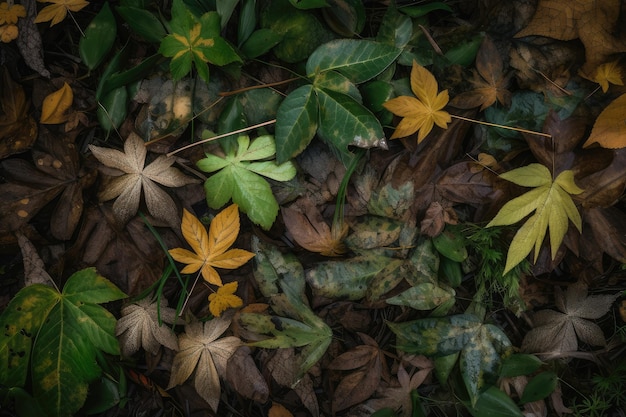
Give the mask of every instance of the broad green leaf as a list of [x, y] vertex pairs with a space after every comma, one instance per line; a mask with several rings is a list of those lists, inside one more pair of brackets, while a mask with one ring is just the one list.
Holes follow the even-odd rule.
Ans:
[[413, 25], [411, 19], [407, 16], [399, 12], [397, 8], [390, 5], [387, 10], [384, 16], [376, 38], [377, 42], [386, 43], [395, 46], [396, 48], [403, 49], [409, 42], [413, 33]]
[[306, 278], [307, 282], [312, 288], [314, 294], [330, 298], [347, 298], [351, 300], [356, 300], [365, 297], [370, 281], [379, 273], [383, 270], [389, 261], [389, 257], [374, 254], [367, 256], [361, 256], [341, 261], [329, 261], [320, 263], [306, 272]]
[[334, 70], [341, 73], [357, 84], [364, 82], [378, 75], [390, 65], [400, 54], [402, 50], [390, 45], [367, 40], [340, 39], [328, 42], [322, 45], [313, 52], [307, 61], [306, 72], [311, 77], [320, 72]]
[[468, 254], [463, 236], [454, 229], [452, 229], [448, 226], [442, 233], [432, 239], [434, 245], [438, 252], [444, 256], [454, 261], [463, 262], [468, 256]]
[[419, 310], [429, 310], [441, 305], [451, 299], [455, 296], [455, 291], [450, 288], [446, 289], [432, 283], [428, 282], [419, 284], [408, 289], [397, 295], [386, 300], [387, 304], [406, 306]]
[[116, 6], [116, 10], [122, 17], [132, 30], [147, 41], [155, 43], [160, 42], [167, 34], [160, 20], [152, 13], [145, 9], [136, 7], [124, 6]]
[[85, 30], [85, 36], [81, 37], [79, 43], [79, 54], [84, 64], [91, 70], [95, 69], [103, 60], [110, 50], [116, 38], [117, 30], [117, 24], [108, 2], [106, 2], [98, 13]]
[[378, 146], [385, 136], [379, 121], [369, 110], [347, 95], [327, 90], [317, 90], [320, 112], [318, 135], [326, 142], [342, 153], [347, 153], [349, 144], [364, 148]]
[[541, 400], [549, 396], [556, 389], [558, 382], [558, 376], [553, 372], [549, 371], [545, 371], [533, 377], [526, 386], [519, 401], [523, 404]]
[[256, 0], [242, 0], [242, 5], [239, 14], [239, 23], [237, 27], [238, 31], [238, 46], [242, 46], [249, 38], [253, 32], [256, 26], [257, 21], [256, 12]]
[[125, 119], [127, 115], [128, 96], [127, 87], [123, 86], [114, 89], [105, 94], [99, 102], [96, 113], [100, 126], [108, 132], [118, 128]]
[[302, 152], [309, 144], [315, 135], [318, 127], [318, 103], [317, 96], [311, 85], [306, 85], [298, 88], [288, 95], [278, 108], [275, 131], [277, 152], [276, 157], [277, 163], [282, 164]]
[[241, 51], [244, 56], [251, 59], [256, 58], [267, 53], [275, 46], [279, 44], [283, 37], [270, 29], [265, 28], [263, 29], [259, 29], [251, 33], [250, 35], [241, 47]]
[[197, 163], [198, 168], [206, 172], [218, 172], [206, 180], [204, 186], [208, 205], [215, 209], [220, 208], [230, 200], [239, 205], [240, 209], [255, 223], [266, 229], [270, 228], [278, 213], [278, 205], [268, 182], [261, 175], [280, 181], [286, 181], [292, 179], [296, 174], [295, 166], [290, 162], [278, 165], [274, 161], [248, 162], [273, 156], [275, 149], [275, 145], [273, 137], [266, 135], [258, 138], [251, 142], [247, 136], [240, 136], [237, 140], [238, 144], [236, 152], [229, 153], [223, 158], [211, 154]]
[[524, 414], [520, 411], [518, 406], [514, 403], [511, 397], [496, 387], [494, 386], [488, 388], [485, 392], [481, 393], [473, 407], [468, 408], [473, 417], [524, 417]]
[[315, 89], [323, 89], [333, 91], [350, 96], [359, 103], [362, 104], [362, 99], [361, 94], [354, 83], [351, 82], [348, 78], [336, 71], [326, 71], [316, 75], [313, 81], [313, 85]]
[[532, 186], [536, 188], [506, 203], [487, 226], [510, 225], [516, 223], [534, 210], [534, 214], [526, 220], [514, 236], [508, 251], [504, 274], [508, 272], [526, 257], [535, 248], [534, 255], [537, 258], [548, 228], [550, 232], [550, 241], [552, 257], [554, 258], [567, 232], [570, 220], [578, 230], [582, 232], [582, 220], [570, 194], [578, 194], [584, 191], [575, 184], [573, 172], [568, 170], [561, 172], [553, 182], [549, 170], [540, 164], [531, 164], [525, 167], [518, 168], [502, 175], [502, 177], [519, 185]]
[[41, 284], [32, 285], [21, 290], [0, 317], [0, 323], [6, 331], [0, 338], [0, 354], [8, 371], [0, 371], [0, 383], [11, 386], [23, 386], [29, 362], [34, 396], [50, 416], [71, 415], [79, 409], [86, 399], [88, 384], [99, 376], [101, 372], [95, 358], [99, 350], [114, 355], [119, 355], [119, 345], [115, 335], [116, 320], [112, 314], [98, 304], [121, 299], [126, 295], [107, 280], [96, 273], [94, 268], [77, 271], [68, 280], [62, 293]]
[[500, 377], [513, 377], [532, 374], [540, 368], [543, 363], [536, 355], [517, 353], [503, 359], [500, 371]]

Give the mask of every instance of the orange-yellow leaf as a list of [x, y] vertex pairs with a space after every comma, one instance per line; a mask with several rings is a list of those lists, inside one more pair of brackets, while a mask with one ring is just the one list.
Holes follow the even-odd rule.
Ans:
[[411, 73], [411, 88], [417, 99], [412, 97], [404, 96], [397, 97], [387, 101], [382, 105], [389, 111], [403, 118], [390, 139], [405, 137], [418, 132], [418, 143], [422, 141], [430, 132], [435, 124], [445, 129], [451, 120], [451, 115], [442, 109], [448, 104], [449, 98], [447, 90], [437, 93], [438, 87], [434, 76], [426, 69], [414, 61]]
[[89, 2], [82, 0], [51, 0], [42, 2], [53, 3], [40, 10], [35, 20], [35, 23], [40, 23], [50, 21], [50, 25], [52, 26], [59, 23], [65, 19], [68, 11], [76, 12], [87, 6]]
[[626, 94], [623, 94], [608, 105], [600, 114], [596, 120], [590, 135], [582, 147], [587, 147], [594, 143], [598, 143], [601, 147], [615, 149], [626, 147]]
[[622, 72], [620, 67], [617, 61], [601, 64], [597, 69], [593, 80], [599, 84], [604, 92], [607, 92], [610, 83], [616, 85], [624, 85], [622, 78]]
[[70, 86], [65, 82], [62, 88], [48, 95], [43, 102], [40, 123], [45, 124], [58, 124], [67, 121], [69, 116], [66, 111], [71, 107], [73, 100], [73, 92]]
[[233, 204], [218, 214], [211, 223], [208, 235], [203, 225], [198, 219], [186, 210], [184, 210], [181, 228], [183, 236], [194, 252], [181, 248], [175, 248], [168, 251], [174, 260], [187, 264], [181, 271], [182, 273], [189, 274], [200, 271], [204, 279], [211, 284], [221, 287], [222, 283], [220, 276], [214, 268], [235, 269], [241, 266], [253, 257], [253, 253], [240, 249], [227, 250], [235, 241], [239, 231], [239, 219], [238, 206]]
[[209, 310], [213, 316], [218, 317], [226, 310], [229, 308], [241, 307], [243, 304], [243, 300], [234, 294], [238, 287], [238, 282], [234, 281], [235, 282], [228, 283], [218, 288], [216, 292], [212, 293], [208, 296], [209, 304]]

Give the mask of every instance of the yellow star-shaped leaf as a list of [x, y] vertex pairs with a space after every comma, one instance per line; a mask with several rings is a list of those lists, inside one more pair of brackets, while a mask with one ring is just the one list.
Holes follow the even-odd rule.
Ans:
[[181, 248], [169, 249], [170, 254], [176, 261], [187, 264], [180, 273], [189, 274], [199, 271], [207, 282], [218, 286], [222, 286], [221, 278], [214, 268], [235, 269], [241, 266], [254, 256], [253, 253], [240, 249], [228, 249], [236, 240], [240, 227], [238, 206], [234, 204], [225, 209], [216, 216], [211, 223], [208, 235], [203, 225], [198, 219], [186, 210], [184, 210], [181, 228], [183, 236], [192, 248], [194, 252]]
[[445, 129], [451, 120], [450, 114], [442, 109], [447, 105], [449, 98], [447, 90], [438, 93], [437, 83], [433, 75], [426, 69], [414, 61], [411, 73], [411, 89], [417, 98], [406, 96], [400, 96], [387, 101], [383, 105], [386, 109], [399, 116], [403, 117], [390, 139], [405, 137], [419, 131], [418, 136], [418, 144], [430, 133], [435, 124], [440, 127]]
[[208, 298], [209, 302], [209, 310], [213, 316], [218, 317], [226, 310], [229, 308], [235, 308], [243, 305], [243, 300], [234, 294], [238, 287], [238, 282], [234, 281], [235, 282], [228, 283], [218, 288], [216, 292], [210, 294]]
[[622, 72], [620, 67], [617, 61], [601, 64], [597, 69], [594, 77], [593, 81], [597, 82], [601, 87], [603, 92], [607, 92], [609, 87], [609, 83], [620, 86], [624, 85], [622, 78]]

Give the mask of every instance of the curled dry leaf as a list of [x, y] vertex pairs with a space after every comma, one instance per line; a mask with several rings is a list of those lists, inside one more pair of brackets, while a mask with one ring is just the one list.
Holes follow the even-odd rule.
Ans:
[[[176, 320], [176, 313], [174, 309], [168, 307], [166, 298], [162, 298], [159, 303], [152, 301], [148, 297], [124, 306], [121, 311], [122, 317], [117, 321], [116, 330], [116, 334], [120, 341], [120, 347], [123, 355], [128, 357], [134, 354], [141, 348], [154, 355], [157, 354], [162, 345], [173, 350], [178, 350], [178, 346], [177, 339], [170, 326], [168, 326], [164, 323], [174, 324]], [[160, 319], [163, 323], [158, 323]]]
[[230, 326], [231, 318], [222, 317], [213, 319], [204, 323], [195, 320], [185, 327], [185, 332], [179, 336], [179, 350], [173, 361], [168, 390], [183, 383], [194, 373], [194, 386], [199, 395], [210, 405], [213, 411], [217, 411], [221, 394], [220, 375], [225, 375], [228, 361], [241, 344], [240, 339], [234, 336], [220, 337]]
[[122, 174], [113, 178], [102, 190], [99, 194], [99, 200], [106, 201], [117, 198], [113, 206], [114, 213], [119, 223], [125, 224], [138, 212], [142, 188], [149, 213], [158, 219], [166, 222], [172, 227], [178, 227], [180, 219], [174, 200], [156, 184], [157, 183], [167, 187], [179, 187], [189, 184], [201, 182], [186, 175], [171, 166], [176, 160], [162, 155], [144, 167], [147, 151], [144, 142], [138, 135], [131, 133], [124, 145], [124, 152], [112, 149], [89, 145], [90, 149], [96, 158], [105, 166], [119, 170]]

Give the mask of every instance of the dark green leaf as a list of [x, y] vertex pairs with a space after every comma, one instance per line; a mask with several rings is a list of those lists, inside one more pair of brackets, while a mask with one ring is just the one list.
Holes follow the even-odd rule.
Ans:
[[454, 261], [462, 262], [466, 259], [468, 255], [463, 236], [448, 228], [446, 228], [441, 234], [433, 238], [432, 240], [435, 247], [439, 253]]
[[316, 8], [327, 7], [328, 5], [325, 0], [289, 0], [293, 6], [299, 9], [311, 9]]
[[451, 12], [453, 11], [447, 3], [441, 2], [436, 2], [418, 6], [410, 6], [399, 9], [408, 16], [415, 18], [421, 17], [426, 15], [431, 12], [437, 10], [441, 10]]
[[241, 47], [241, 51], [244, 56], [248, 58], [256, 58], [268, 52], [282, 40], [282, 36], [269, 29], [258, 29], [250, 34], [246, 41], [245, 41]]
[[123, 86], [106, 93], [98, 104], [98, 108], [96, 113], [101, 127], [108, 132], [119, 127], [126, 117], [127, 113], [128, 96], [126, 87]]
[[558, 383], [558, 377], [554, 372], [546, 371], [535, 376], [528, 382], [519, 401], [523, 404], [536, 401], [541, 400], [547, 397], [555, 390]]
[[305, 85], [297, 89], [288, 95], [278, 108], [276, 119], [276, 159], [279, 164], [286, 162], [300, 153], [308, 146], [314, 136], [318, 126], [318, 99], [311, 85]]
[[500, 377], [513, 377], [531, 374], [539, 369], [543, 363], [537, 356], [530, 354], [514, 354], [502, 360], [502, 366], [500, 372]]
[[237, 27], [238, 33], [238, 45], [241, 47], [248, 39], [253, 32], [256, 26], [256, 0], [242, 0], [242, 4], [239, 17], [239, 23]]
[[376, 38], [378, 42], [384, 43], [395, 46], [396, 48], [403, 49], [409, 42], [413, 33], [413, 25], [411, 19], [407, 16], [400, 13], [395, 7], [389, 6], [387, 9], [380, 28]]
[[362, 103], [361, 94], [357, 88], [347, 77], [335, 71], [326, 71], [316, 75], [313, 84], [316, 89], [325, 89], [348, 95], [349, 96], [359, 103]]
[[80, 38], [79, 45], [79, 53], [84, 64], [91, 70], [95, 69], [103, 60], [110, 50], [116, 38], [117, 30], [117, 26], [115, 18], [107, 1], [100, 11], [85, 30], [85, 36]]
[[524, 417], [524, 415], [508, 395], [493, 385], [484, 392], [480, 394], [474, 406], [469, 408], [471, 414], [475, 417]]
[[116, 10], [131, 28], [137, 34], [149, 42], [158, 43], [167, 35], [167, 33], [160, 20], [152, 13], [145, 9], [135, 7], [117, 6]]

